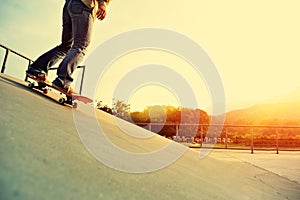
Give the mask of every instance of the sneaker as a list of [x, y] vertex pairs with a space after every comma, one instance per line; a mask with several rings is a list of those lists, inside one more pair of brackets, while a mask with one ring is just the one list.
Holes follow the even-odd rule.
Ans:
[[32, 76], [37, 79], [39, 79], [43, 81], [45, 81], [47, 76], [47, 73], [41, 69], [32, 67], [29, 67], [27, 71], [26, 72], [26, 73], [29, 77]]
[[70, 85], [71, 85], [71, 81], [64, 79], [62, 79], [58, 77], [52, 82], [52, 85], [58, 89], [62, 90], [68, 93], [72, 93], [73, 90]]

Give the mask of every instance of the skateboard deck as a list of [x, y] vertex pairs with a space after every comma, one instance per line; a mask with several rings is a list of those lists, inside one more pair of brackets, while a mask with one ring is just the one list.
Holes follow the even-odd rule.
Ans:
[[[74, 108], [77, 108], [77, 101], [79, 101], [85, 103], [91, 103], [94, 101], [93, 100], [87, 97], [86, 97], [74, 92], [67, 92], [63, 90], [52, 85], [52, 84], [50, 81], [41, 79], [40, 78], [33, 75], [27, 73], [27, 77], [33, 80], [33, 82], [29, 81], [28, 82], [28, 87], [33, 89], [34, 88], [39, 90], [46, 94], [53, 89], [53, 90], [57, 91], [60, 95], [60, 97], [57, 101], [63, 105], [66, 104], [70, 105]], [[36, 82], [37, 84], [37, 85], [35, 84]]]

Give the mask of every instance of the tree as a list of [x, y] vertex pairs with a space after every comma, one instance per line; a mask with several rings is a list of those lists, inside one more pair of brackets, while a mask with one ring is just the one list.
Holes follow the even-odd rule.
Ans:
[[116, 100], [114, 99], [112, 111], [113, 115], [115, 115], [115, 116], [123, 119], [128, 121], [129, 119], [130, 121], [130, 104], [126, 104], [123, 100]]
[[[182, 108], [170, 106], [162, 105], [164, 106], [149, 106], [142, 112], [135, 112], [131, 113], [131, 118], [133, 123], [139, 124], [140, 123], [145, 125], [145, 123], [149, 124], [150, 122], [155, 124], [151, 124], [151, 130], [161, 135], [172, 136], [176, 136], [176, 126], [180, 125], [179, 135], [193, 137], [201, 135], [201, 134], [205, 136], [207, 132], [208, 127], [202, 127], [202, 129], [197, 125], [198, 123], [203, 124], [209, 124], [210, 119], [206, 112], [199, 109], [195, 109], [195, 110], [187, 108]], [[166, 123], [170, 125], [156, 125], [155, 123]]]
[[97, 102], [96, 107], [97, 109], [101, 110], [110, 114], [113, 114], [112, 109], [107, 106], [106, 104], [104, 105], [102, 101], [95, 101]]

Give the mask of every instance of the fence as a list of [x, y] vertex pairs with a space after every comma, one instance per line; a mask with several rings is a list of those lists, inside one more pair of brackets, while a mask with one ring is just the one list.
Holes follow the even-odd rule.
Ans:
[[[9, 48], [5, 46], [0, 44], [0, 47], [4, 49], [5, 49], [5, 53], [1, 69], [1, 73], [5, 73], [7, 66], [6, 67], [8, 59], [10, 53], [12, 53], [28, 61], [28, 65], [27, 67], [28, 69], [29, 65], [34, 61], [29, 58]], [[79, 94], [81, 94], [82, 93], [83, 83], [85, 72], [85, 66], [79, 66], [76, 68], [82, 69], [81, 81], [80, 85]], [[25, 76], [24, 81], [27, 81], [28, 78], [25, 74]], [[48, 70], [55, 70], [58, 68], [51, 68]], [[25, 73], [25, 71], [24, 70], [24, 75]]]
[[[213, 124], [193, 124], [151, 123], [136, 123], [136, 125], [144, 127], [144, 128], [157, 133], [164, 127], [173, 126], [176, 133], [165, 134], [163, 135], [178, 142], [190, 143], [196, 145], [189, 145], [190, 147], [199, 148], [206, 148], [206, 144], [214, 144], [213, 148], [234, 149], [245, 150], [250, 148], [251, 153], [253, 154], [255, 150], [275, 150], [278, 155], [280, 150], [294, 150], [300, 151], [300, 126], [269, 125], [245, 125]], [[192, 135], [185, 130], [181, 128], [182, 126], [191, 127], [195, 130]]]

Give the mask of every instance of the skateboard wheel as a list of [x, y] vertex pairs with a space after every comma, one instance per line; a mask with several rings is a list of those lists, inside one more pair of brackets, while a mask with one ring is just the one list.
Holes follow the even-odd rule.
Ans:
[[77, 102], [73, 102], [72, 105], [73, 108], [77, 108], [78, 107], [78, 103]]
[[33, 88], [34, 87], [34, 83], [29, 82], [28, 85], [29, 88]]
[[48, 89], [43, 89], [43, 93], [46, 94], [48, 93]]
[[65, 99], [63, 98], [61, 98], [57, 101], [61, 104], [64, 104], [65, 103]]

